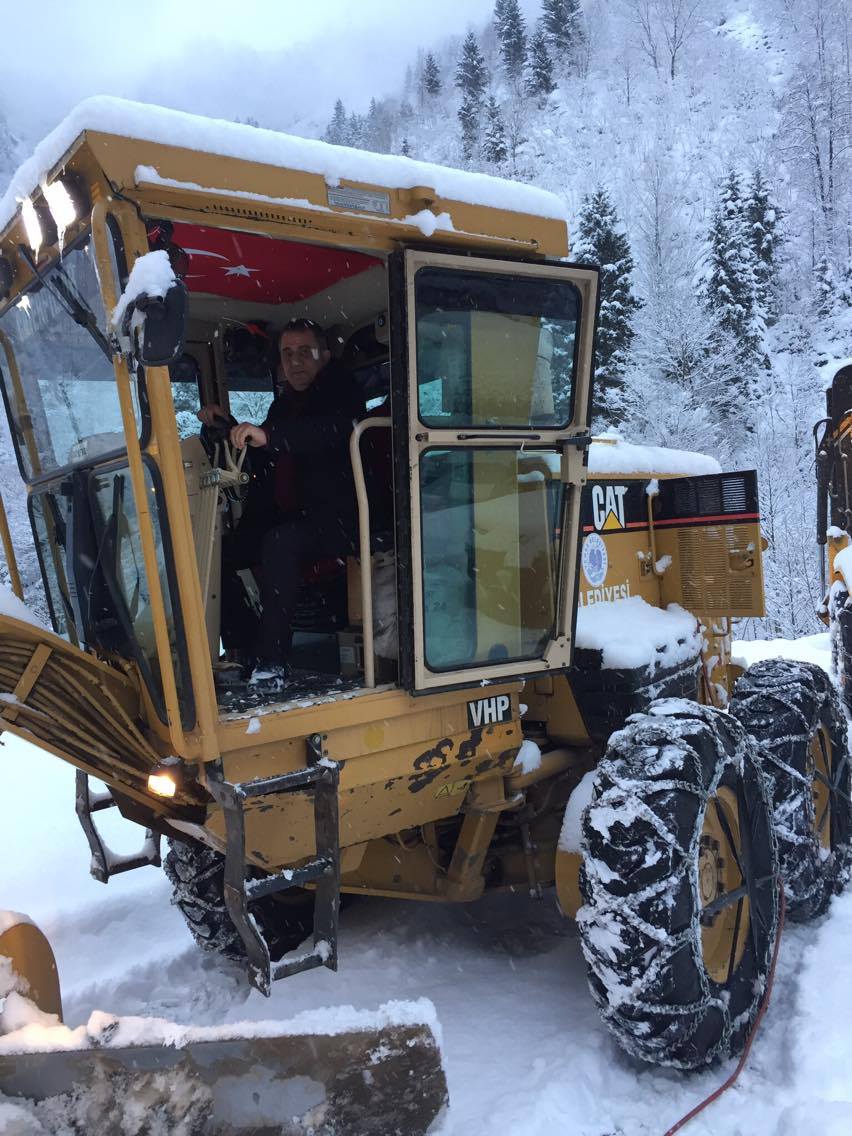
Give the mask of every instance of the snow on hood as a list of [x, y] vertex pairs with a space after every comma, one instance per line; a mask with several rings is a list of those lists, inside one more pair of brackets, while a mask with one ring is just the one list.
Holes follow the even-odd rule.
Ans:
[[694, 615], [674, 603], [663, 609], [652, 606], [639, 596], [631, 596], [624, 599], [585, 606], [578, 609], [575, 642], [576, 648], [600, 650], [603, 655], [603, 667], [610, 669], [630, 669], [646, 667], [652, 672], [656, 665], [672, 666], [695, 658], [702, 649], [702, 639], [698, 623]]
[[595, 475], [618, 474], [636, 474], [696, 476], [721, 473], [721, 466], [715, 458], [695, 452], [661, 447], [634, 444], [626, 441], [617, 432], [608, 432], [593, 439], [589, 451], [589, 473]]
[[269, 130], [107, 96], [96, 96], [83, 101], [36, 147], [31, 157], [17, 170], [0, 202], [0, 229], [13, 218], [18, 202], [29, 196], [84, 131], [97, 131], [320, 175], [332, 186], [342, 179], [396, 189], [430, 186], [443, 198], [565, 221], [567, 209], [559, 197], [547, 191], [478, 173], [461, 171], [396, 155], [377, 154]]

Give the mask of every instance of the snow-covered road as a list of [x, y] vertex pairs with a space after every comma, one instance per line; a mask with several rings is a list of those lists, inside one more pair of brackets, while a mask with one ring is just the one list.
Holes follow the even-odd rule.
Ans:
[[[86, 845], [73, 811], [73, 774], [50, 757], [9, 738], [0, 751], [3, 798], [0, 855], [4, 868], [0, 899], [1, 906], [30, 911], [48, 933], [57, 953], [68, 1023], [78, 1025], [95, 1008], [122, 1014], [153, 1014], [199, 1025], [290, 1016], [300, 1010], [343, 1002], [367, 1009], [391, 999], [432, 998], [440, 1017], [451, 1107], [436, 1129], [441, 1136], [658, 1136], [724, 1079], [727, 1068], [692, 1077], [640, 1067], [622, 1054], [600, 1023], [586, 987], [584, 966], [574, 928], [557, 915], [551, 896], [538, 904], [522, 896], [498, 896], [464, 909], [366, 899], [349, 904], [342, 919], [340, 972], [305, 972], [278, 985], [269, 1001], [248, 990], [238, 970], [198, 952], [170, 902], [166, 879], [155, 869], [142, 870], [103, 886], [88, 879]], [[852, 1131], [852, 950], [852, 892], [836, 899], [828, 916], [810, 928], [788, 927], [784, 933], [774, 996], [746, 1069], [736, 1087], [685, 1129], [692, 1136], [848, 1136]], [[137, 831], [125, 825], [126, 835], [110, 834], [114, 845], [131, 846]]]

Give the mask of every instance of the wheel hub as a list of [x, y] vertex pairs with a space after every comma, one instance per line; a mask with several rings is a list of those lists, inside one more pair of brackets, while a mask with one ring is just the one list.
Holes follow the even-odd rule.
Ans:
[[[705, 833], [701, 838], [699, 848], [698, 878], [700, 899], [702, 908], [706, 907], [716, 899], [722, 893], [724, 860], [721, 855], [719, 842], [710, 835]], [[711, 925], [716, 916], [712, 915], [701, 915], [702, 925]]]
[[[697, 887], [701, 910], [700, 919], [703, 962], [709, 978], [722, 986], [729, 982], [742, 957], [749, 931], [750, 905], [747, 896], [742, 894], [744, 880], [739, 866], [742, 860], [739, 808], [736, 796], [729, 788], [722, 788], [707, 802], [697, 851]], [[719, 902], [714, 911], [706, 909]]]

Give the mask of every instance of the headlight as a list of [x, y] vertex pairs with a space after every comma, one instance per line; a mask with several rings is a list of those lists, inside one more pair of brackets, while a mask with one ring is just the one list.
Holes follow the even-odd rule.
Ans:
[[147, 785], [150, 792], [161, 797], [168, 798], [174, 797], [177, 789], [177, 783], [175, 777], [168, 772], [156, 770], [149, 775]]

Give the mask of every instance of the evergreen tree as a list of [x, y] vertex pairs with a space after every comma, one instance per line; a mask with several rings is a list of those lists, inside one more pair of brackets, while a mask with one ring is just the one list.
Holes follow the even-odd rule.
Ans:
[[458, 111], [458, 117], [461, 129], [462, 154], [465, 160], [471, 160], [474, 156], [479, 136], [479, 124], [481, 109], [481, 105], [470, 96], [464, 96]]
[[430, 51], [426, 56], [424, 61], [421, 81], [422, 89], [425, 95], [430, 97], [434, 97], [440, 94], [442, 89], [442, 81], [439, 68], [436, 59]]
[[472, 31], [467, 34], [463, 42], [461, 54], [458, 61], [455, 76], [455, 84], [461, 91], [463, 98], [471, 99], [475, 104], [480, 104], [485, 91], [488, 85], [488, 73], [485, 61], [477, 41], [476, 34]]
[[328, 142], [339, 145], [347, 144], [349, 130], [345, 108], [342, 100], [338, 98], [335, 104], [333, 114], [324, 134], [323, 139]]
[[743, 370], [740, 379], [741, 388], [747, 381], [748, 370], [759, 361], [765, 329], [765, 312], [760, 300], [758, 282], [757, 257], [749, 226], [747, 205], [744, 200], [739, 177], [733, 170], [722, 185], [719, 201], [712, 216], [708, 245], [708, 261], [705, 277], [706, 305], [719, 329], [732, 337], [737, 346], [737, 355]]
[[488, 74], [484, 58], [478, 44], [475, 34], [471, 30], [465, 38], [455, 74], [455, 83], [463, 96], [458, 112], [461, 131], [462, 153], [464, 158], [469, 161], [474, 157], [478, 143], [483, 96], [488, 84]]
[[582, 22], [582, 12], [579, 0], [543, 0], [541, 24], [551, 56], [557, 64], [564, 65], [572, 56], [577, 54], [584, 37]]
[[526, 90], [529, 95], [538, 99], [539, 103], [543, 106], [549, 94], [555, 89], [554, 68], [543, 29], [539, 25], [530, 42], [527, 64]]
[[501, 58], [505, 72], [510, 81], [519, 82], [522, 78], [526, 56], [526, 35], [525, 22], [517, 0], [497, 0], [494, 11], [494, 21]]
[[347, 120], [345, 131], [345, 145], [356, 147], [361, 147], [363, 144], [366, 126], [364, 117], [353, 111]]
[[403, 137], [401, 144], [400, 151], [403, 156], [411, 156], [411, 148], [407, 137]]
[[372, 151], [382, 153], [388, 153], [391, 148], [391, 130], [387, 112], [385, 107], [377, 102], [375, 98], [371, 98], [367, 116], [363, 121], [361, 145]]
[[813, 268], [812, 307], [817, 319], [823, 320], [830, 319], [836, 312], [838, 301], [838, 287], [833, 267], [828, 256], [824, 253]]
[[486, 125], [481, 150], [482, 159], [498, 166], [507, 160], [508, 154], [508, 147], [505, 128], [500, 108], [493, 94], [489, 99], [486, 108]]
[[777, 281], [778, 269], [777, 260], [780, 238], [779, 225], [783, 217], [779, 207], [771, 200], [769, 188], [760, 171], [756, 170], [753, 175], [746, 204], [746, 213], [755, 261], [756, 297], [768, 324], [774, 323], [778, 315]]
[[574, 251], [574, 257], [599, 265], [601, 297], [596, 346], [595, 371], [596, 397], [599, 417], [607, 424], [618, 426], [625, 416], [625, 377], [631, 345], [634, 337], [633, 318], [640, 305], [632, 290], [633, 258], [628, 239], [622, 232], [615, 209], [606, 190], [600, 188], [583, 200], [577, 229], [578, 239]]

